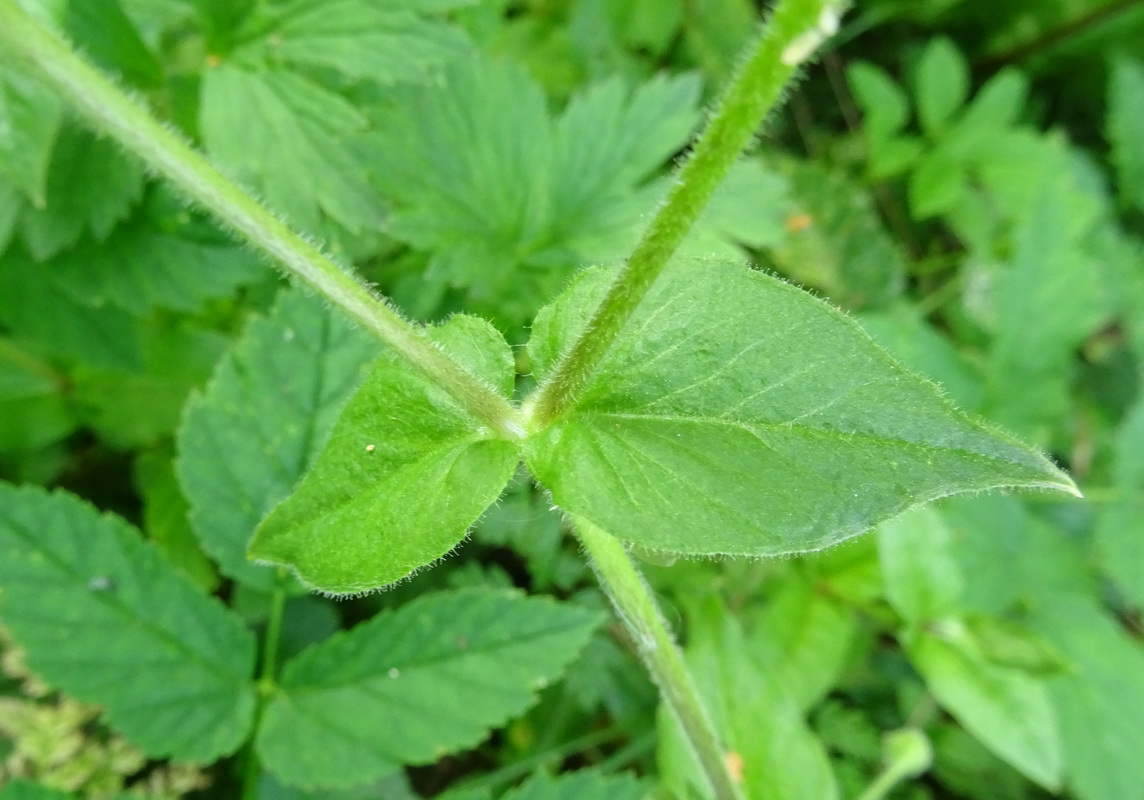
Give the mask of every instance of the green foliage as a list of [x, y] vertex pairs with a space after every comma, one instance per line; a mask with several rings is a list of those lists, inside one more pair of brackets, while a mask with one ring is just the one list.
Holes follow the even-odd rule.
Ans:
[[122, 520], [104, 515], [70, 495], [0, 485], [0, 580], [4, 586], [3, 613], [5, 624], [26, 648], [29, 666], [78, 699], [106, 706], [109, 722], [152, 755], [207, 761], [233, 751], [244, 739], [252, 722], [255, 700], [251, 676], [254, 658], [254, 639], [220, 603], [201, 594]]
[[[1001, 484], [1069, 488], [1069, 481], [1038, 454], [956, 413], [931, 385], [901, 369], [842, 315], [784, 283], [734, 264], [689, 262], [669, 268], [580, 399], [573, 413], [529, 439], [526, 458], [530, 468], [563, 508], [599, 521], [625, 539], [656, 550], [701, 554], [769, 555], [818, 549], [862, 532], [882, 519], [939, 496]], [[541, 380], [586, 324], [588, 315], [609, 285], [609, 271], [589, 271], [536, 319], [530, 351], [533, 368]], [[764, 320], [753, 319], [758, 307], [769, 309]]]
[[[763, 128], [757, 152], [740, 159], [584, 390], [550, 423], [532, 415], [537, 387], [550, 379], [674, 182], [669, 172], [735, 68], [756, 21], [753, 2], [656, 0], [524, 2], [320, 0], [18, 0], [237, 180], [419, 319], [443, 321], [418, 332], [521, 413], [500, 430], [323, 301], [278, 285], [251, 250], [193, 209], [112, 138], [88, 132], [37, 66], [0, 44], [0, 479], [0, 798], [169, 798], [541, 800], [712, 800], [714, 790], [638, 658], [655, 659], [647, 634], [624, 635], [625, 612], [601, 625], [606, 604], [563, 513], [577, 515], [629, 544], [685, 654], [745, 798], [1126, 800], [1144, 787], [1144, 651], [1138, 622], [1144, 606], [1144, 380], [1144, 138], [1143, 9], [1099, 0], [865, 0]], [[990, 486], [1071, 488], [1065, 467], [1088, 499], [1039, 492], [976, 496]], [[94, 752], [117, 760], [111, 784], [90, 779]], [[800, 556], [676, 561], [676, 553]], [[872, 527], [874, 535], [808, 554]], [[831, 25], [816, 9], [808, 38]], [[304, 596], [301, 582], [344, 598]]]
[[598, 620], [594, 614], [541, 599], [527, 599], [508, 593], [483, 590], [432, 595], [315, 646], [290, 662], [283, 672], [280, 689], [268, 705], [258, 740], [258, 753], [273, 773], [298, 786], [343, 787], [363, 783], [407, 764], [433, 763], [441, 753], [475, 745], [488, 730], [523, 710], [583, 644]]
[[208, 389], [188, 403], [179, 437], [178, 472], [190, 506], [190, 521], [204, 548], [230, 577], [263, 590], [273, 588], [274, 571], [250, 563], [246, 557], [247, 543], [261, 519], [291, 492], [321, 451], [347, 398], [363, 379], [366, 364], [377, 352], [376, 344], [342, 318], [300, 292], [284, 294], [267, 318], [252, 320], [240, 341], [219, 363]]
[[[513, 443], [500, 440], [442, 389], [393, 353], [381, 357], [336, 422], [323, 451], [292, 495], [262, 521], [250, 546], [250, 555], [258, 560], [290, 566], [307, 585], [331, 593], [361, 592], [396, 581], [453, 550], [483, 511], [502, 493], [520, 458]], [[431, 333], [433, 340], [481, 379], [505, 395], [511, 392], [514, 375], [511, 352], [495, 328], [475, 317], [457, 316]]]

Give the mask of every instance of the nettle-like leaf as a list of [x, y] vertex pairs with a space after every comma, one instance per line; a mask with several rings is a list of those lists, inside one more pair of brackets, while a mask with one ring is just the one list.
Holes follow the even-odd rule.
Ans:
[[376, 156], [385, 191], [396, 207], [386, 232], [430, 254], [428, 278], [467, 291], [469, 308], [515, 323], [525, 322], [541, 299], [558, 289], [572, 266], [624, 257], [635, 243], [643, 215], [653, 207], [662, 189], [647, 181], [685, 142], [696, 122], [699, 81], [693, 76], [655, 78], [632, 92], [618, 79], [590, 86], [553, 119], [542, 90], [518, 65], [479, 60], [457, 64], [447, 71], [439, 88], [408, 87], [393, 93], [377, 114], [381, 145]]
[[[339, 418], [321, 455], [293, 494], [262, 522], [249, 549], [254, 559], [290, 566], [307, 585], [331, 593], [354, 593], [394, 582], [454, 549], [480, 515], [502, 492], [519, 464], [518, 444], [499, 438], [438, 385], [393, 352], [384, 353]], [[428, 330], [430, 337], [463, 366], [506, 397], [512, 393], [515, 375], [513, 355], [501, 335], [487, 321], [458, 315], [442, 326]]]
[[[818, 549], [850, 537], [909, 508], [945, 495], [1007, 485], [1076, 491], [1070, 479], [1037, 452], [953, 408], [935, 386], [902, 368], [843, 314], [788, 284], [735, 263], [680, 261], [666, 269], [570, 411], [526, 441], [525, 463], [561, 506], [624, 539], [652, 549], [697, 554], [771, 555]], [[585, 325], [613, 278], [611, 270], [589, 270], [537, 318], [529, 348], [533, 367], [541, 381]]]
[[388, 4], [357, 0], [280, 0], [265, 9], [271, 21], [234, 51], [221, 56], [222, 64], [207, 69], [203, 77], [201, 129], [207, 151], [242, 182], [263, 193], [270, 205], [310, 232], [322, 231], [323, 218], [328, 216], [352, 232], [379, 229], [385, 208], [351, 149], [370, 125], [361, 110], [314, 76], [329, 69], [349, 81], [368, 80], [385, 83], [423, 78], [448, 60], [468, 52], [469, 46], [460, 31], [426, 14], [461, 3]]
[[264, 590], [273, 587], [273, 571], [247, 561], [246, 546], [261, 518], [289, 493], [317, 457], [347, 399], [363, 379], [367, 366], [379, 349], [375, 341], [336, 312], [300, 292], [284, 292], [268, 318], [253, 320], [234, 349], [220, 361], [207, 391], [189, 401], [179, 435], [177, 471], [191, 508], [191, 522], [204, 547], [228, 576]]
[[48, 168], [44, 203], [26, 204], [22, 210], [19, 228], [23, 240], [29, 251], [39, 260], [47, 259], [73, 245], [86, 233], [100, 240], [105, 239], [119, 222], [126, 218], [142, 197], [144, 185], [143, 168], [124, 155], [112, 141], [94, 136], [74, 123], [65, 123], [60, 129]]
[[347, 141], [367, 129], [367, 119], [347, 100], [306, 77], [287, 70], [254, 71], [235, 64], [225, 63], [207, 70], [203, 78], [201, 125], [204, 143], [211, 157], [241, 182], [262, 193], [271, 206], [308, 231], [320, 231], [326, 215], [352, 231], [380, 227], [383, 208], [365, 173], [349, 153]]
[[122, 519], [102, 514], [72, 495], [0, 484], [0, 614], [19, 645], [25, 649], [29, 667], [53, 685], [79, 700], [104, 706], [110, 724], [151, 756], [208, 762], [234, 750], [246, 737], [253, 718], [255, 700], [252, 680], [255, 652], [253, 636], [219, 602], [202, 594]]
[[305, 788], [338, 788], [366, 782], [406, 765], [431, 763], [447, 752], [476, 745], [492, 729], [525, 710], [534, 701], [536, 691], [554, 679], [579, 650], [600, 620], [597, 613], [541, 598], [527, 598], [511, 591], [481, 589], [427, 595], [396, 611], [386, 613], [307, 650], [285, 666], [276, 692], [267, 706], [257, 740], [258, 754], [268, 769], [285, 782]]

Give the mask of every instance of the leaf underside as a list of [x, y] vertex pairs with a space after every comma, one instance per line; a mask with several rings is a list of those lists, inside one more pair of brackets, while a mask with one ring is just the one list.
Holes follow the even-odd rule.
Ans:
[[[654, 549], [686, 553], [766, 556], [819, 549], [858, 534], [911, 507], [950, 494], [1000, 487], [1033, 487], [1076, 491], [1070, 480], [1039, 453], [955, 409], [932, 384], [901, 367], [840, 311], [777, 279], [728, 261], [679, 261], [665, 270], [570, 412], [526, 442], [526, 463], [560, 506], [627, 540]], [[529, 348], [534, 370], [541, 381], [582, 329], [614, 277], [609, 269], [588, 270], [536, 319]]]

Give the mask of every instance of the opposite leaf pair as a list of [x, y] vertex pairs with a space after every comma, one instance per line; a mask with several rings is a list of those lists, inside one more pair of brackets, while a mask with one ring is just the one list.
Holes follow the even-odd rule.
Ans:
[[[666, 269], [569, 413], [518, 442], [499, 438], [447, 394], [392, 354], [384, 355], [345, 409], [318, 461], [294, 493], [263, 520], [249, 549], [252, 558], [291, 566], [306, 583], [331, 594], [361, 592], [398, 580], [449, 552], [507, 484], [521, 458], [559, 506], [630, 542], [655, 550], [694, 554], [772, 555], [818, 549], [848, 538], [908, 508], [950, 494], [1010, 485], [1076, 491], [1069, 479], [1035, 450], [956, 411], [935, 386], [903, 369], [842, 313], [787, 284], [733, 262], [680, 261]], [[599, 268], [585, 271], [535, 322], [528, 354], [537, 377], [543, 382], [585, 328], [615, 273]], [[502, 337], [482, 320], [460, 315], [429, 335], [463, 366], [508, 398], [513, 390], [514, 360]]]

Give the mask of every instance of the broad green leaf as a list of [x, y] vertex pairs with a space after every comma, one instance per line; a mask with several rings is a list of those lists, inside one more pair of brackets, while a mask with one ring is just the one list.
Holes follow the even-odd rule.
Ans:
[[500, 800], [646, 800], [648, 790], [646, 785], [629, 775], [606, 775], [596, 772], [584, 770], [578, 772], [552, 777], [538, 773], [518, 788], [503, 795]]
[[204, 72], [200, 122], [205, 146], [210, 155], [238, 180], [264, 196], [267, 203], [309, 232], [321, 231], [325, 215], [352, 231], [380, 228], [383, 208], [366, 172], [352, 155], [348, 145], [368, 126], [365, 117], [345, 99], [308, 78], [287, 70], [255, 71], [228, 62]]
[[953, 533], [938, 510], [931, 508], [918, 508], [880, 525], [877, 532], [879, 555], [883, 573], [887, 598], [902, 617], [912, 625], [935, 622], [957, 611], [963, 584], [962, 574], [953, 552]]
[[[941, 496], [1001, 486], [1024, 486], [1075, 491], [1070, 480], [1039, 453], [955, 410], [934, 386], [901, 368], [851, 321], [833, 308], [776, 279], [734, 263], [681, 261], [667, 268], [570, 412], [526, 442], [526, 460], [535, 477], [552, 492], [556, 504], [616, 532], [624, 539], [657, 550], [702, 554], [770, 555], [818, 549], [851, 537], [902, 511]], [[565, 348], [580, 333], [613, 277], [609, 270], [589, 270], [537, 318], [529, 347], [534, 370], [542, 380]]]
[[259, 588], [270, 589], [275, 581], [273, 571], [247, 561], [246, 546], [260, 520], [292, 490], [313, 463], [329, 435], [340, 410], [364, 376], [368, 362], [378, 353], [375, 341], [339, 314], [300, 292], [284, 292], [269, 317], [252, 320], [235, 348], [219, 362], [207, 391], [189, 401], [179, 435], [177, 471], [191, 508], [191, 522], [205, 549], [228, 576]]
[[[471, 526], [504, 489], [519, 463], [518, 444], [497, 437], [441, 387], [392, 352], [383, 354], [338, 419], [320, 456], [292, 495], [274, 509], [258, 528], [248, 551], [253, 559], [291, 567], [304, 583], [327, 593], [345, 594], [370, 590], [403, 578], [447, 554], [459, 544]], [[474, 317], [454, 316], [446, 325], [428, 331], [433, 340], [479, 378], [508, 397], [512, 392], [515, 375], [512, 353], [499, 333], [487, 323]]]
[[[258, 56], [271, 58], [306, 67], [332, 69], [352, 80], [370, 80], [384, 83], [420, 79], [450, 60], [469, 53], [470, 47], [458, 28], [423, 14], [435, 10], [433, 4], [377, 2], [366, 0], [280, 0], [276, 4], [277, 17], [266, 36], [244, 46], [239, 52], [242, 57]], [[441, 8], [466, 4], [462, 2], [434, 4]]]
[[472, 590], [426, 595], [396, 611], [386, 613], [309, 649], [285, 665], [277, 692], [269, 701], [257, 739], [258, 754], [268, 769], [285, 782], [300, 787], [343, 787], [372, 780], [405, 764], [430, 764], [445, 753], [476, 745], [486, 734], [532, 704], [536, 691], [554, 679], [584, 643], [600, 618], [592, 612], [540, 598], [526, 598], [510, 591]]
[[758, 12], [751, 0], [708, 0], [702, 3], [685, 2], [683, 23], [684, 45], [691, 60], [698, 64], [709, 77], [711, 85], [721, 85], [730, 77], [736, 65], [736, 58], [751, 36], [751, 31], [758, 23]]
[[[742, 768], [742, 784], [747, 800], [835, 800], [840, 796], [825, 748], [805, 723], [796, 700], [789, 694], [779, 676], [762, 667], [752, 656], [751, 649], [736, 620], [716, 601], [705, 602], [693, 611], [686, 653], [687, 662], [728, 750], [738, 755]], [[665, 713], [661, 717], [659, 763], [666, 785], [678, 795], [686, 797], [689, 786], [710, 793], [689, 749], [683, 742], [676, 722]]]
[[1139, 724], [1144, 715], [1144, 647], [1113, 618], [1097, 606], [1092, 597], [1062, 594], [1044, 603], [1035, 613], [1039, 629], [1063, 649], [1075, 666], [1048, 684], [1059, 720], [1064, 749], [1066, 780], [1078, 800], [1118, 800], [1135, 795], [1144, 784], [1144, 728]]
[[777, 594], [770, 598], [748, 634], [752, 652], [767, 668], [768, 673], [784, 686], [803, 712], [812, 707], [824, 697], [836, 683], [850, 653], [857, 627], [857, 620], [852, 610], [808, 579], [791, 578], [780, 587]]
[[0, 70], [0, 174], [28, 197], [34, 205], [43, 206], [46, 200], [48, 170], [55, 139], [61, 123], [62, 111], [59, 100], [52, 90], [8, 61]]
[[1113, 60], [1108, 102], [1107, 130], [1106, 134], [1112, 146], [1112, 159], [1117, 171], [1117, 177], [1121, 196], [1126, 203], [1133, 205], [1139, 210], [1144, 210], [1144, 62], [1123, 57]]
[[970, 79], [968, 67], [963, 56], [951, 40], [943, 37], [932, 40], [925, 49], [917, 68], [915, 87], [919, 120], [926, 133], [932, 137], [937, 137], [968, 97]]
[[648, 179], [684, 144], [697, 119], [698, 81], [692, 76], [654, 79], [631, 92], [618, 78], [591, 85], [573, 99], [559, 116], [552, 119], [543, 93], [522, 68], [478, 59], [451, 67], [437, 88], [403, 87], [375, 114], [382, 144], [375, 155], [386, 194], [396, 207], [386, 233], [429, 253], [428, 279], [466, 292], [468, 308], [519, 325], [532, 316], [542, 299], [556, 292], [572, 268], [594, 260], [613, 260], [628, 254], [662, 189]]
[[24, 207], [20, 228], [25, 244], [36, 259], [44, 260], [73, 245], [87, 232], [99, 240], [105, 239], [116, 225], [127, 217], [142, 196], [144, 184], [143, 168], [122, 153], [117, 144], [108, 139], [98, 138], [78, 127], [75, 122], [61, 126], [48, 170], [46, 188], [46, 202], [41, 205]]
[[816, 288], [848, 308], [884, 305], [902, 292], [907, 266], [899, 245], [887, 234], [868, 190], [845, 175], [825, 168], [815, 162], [790, 160], [781, 166], [790, 179], [791, 206], [784, 235], [770, 251], [776, 267], [800, 285]]
[[25, 650], [29, 667], [51, 684], [81, 701], [103, 705], [110, 724], [151, 756], [208, 762], [233, 751], [246, 739], [254, 714], [255, 694], [251, 678], [256, 650], [252, 636], [220, 603], [200, 593], [120, 518], [101, 514], [72, 495], [0, 484], [0, 611], [6, 627]]
[[952, 620], [942, 624], [938, 633], [922, 632], [906, 644], [911, 660], [925, 679], [927, 687], [942, 705], [977, 738], [997, 755], [1031, 779], [1050, 791], [1060, 788], [1064, 764], [1058, 724], [1045, 681], [1024, 671], [997, 665], [987, 659], [959, 622]]

